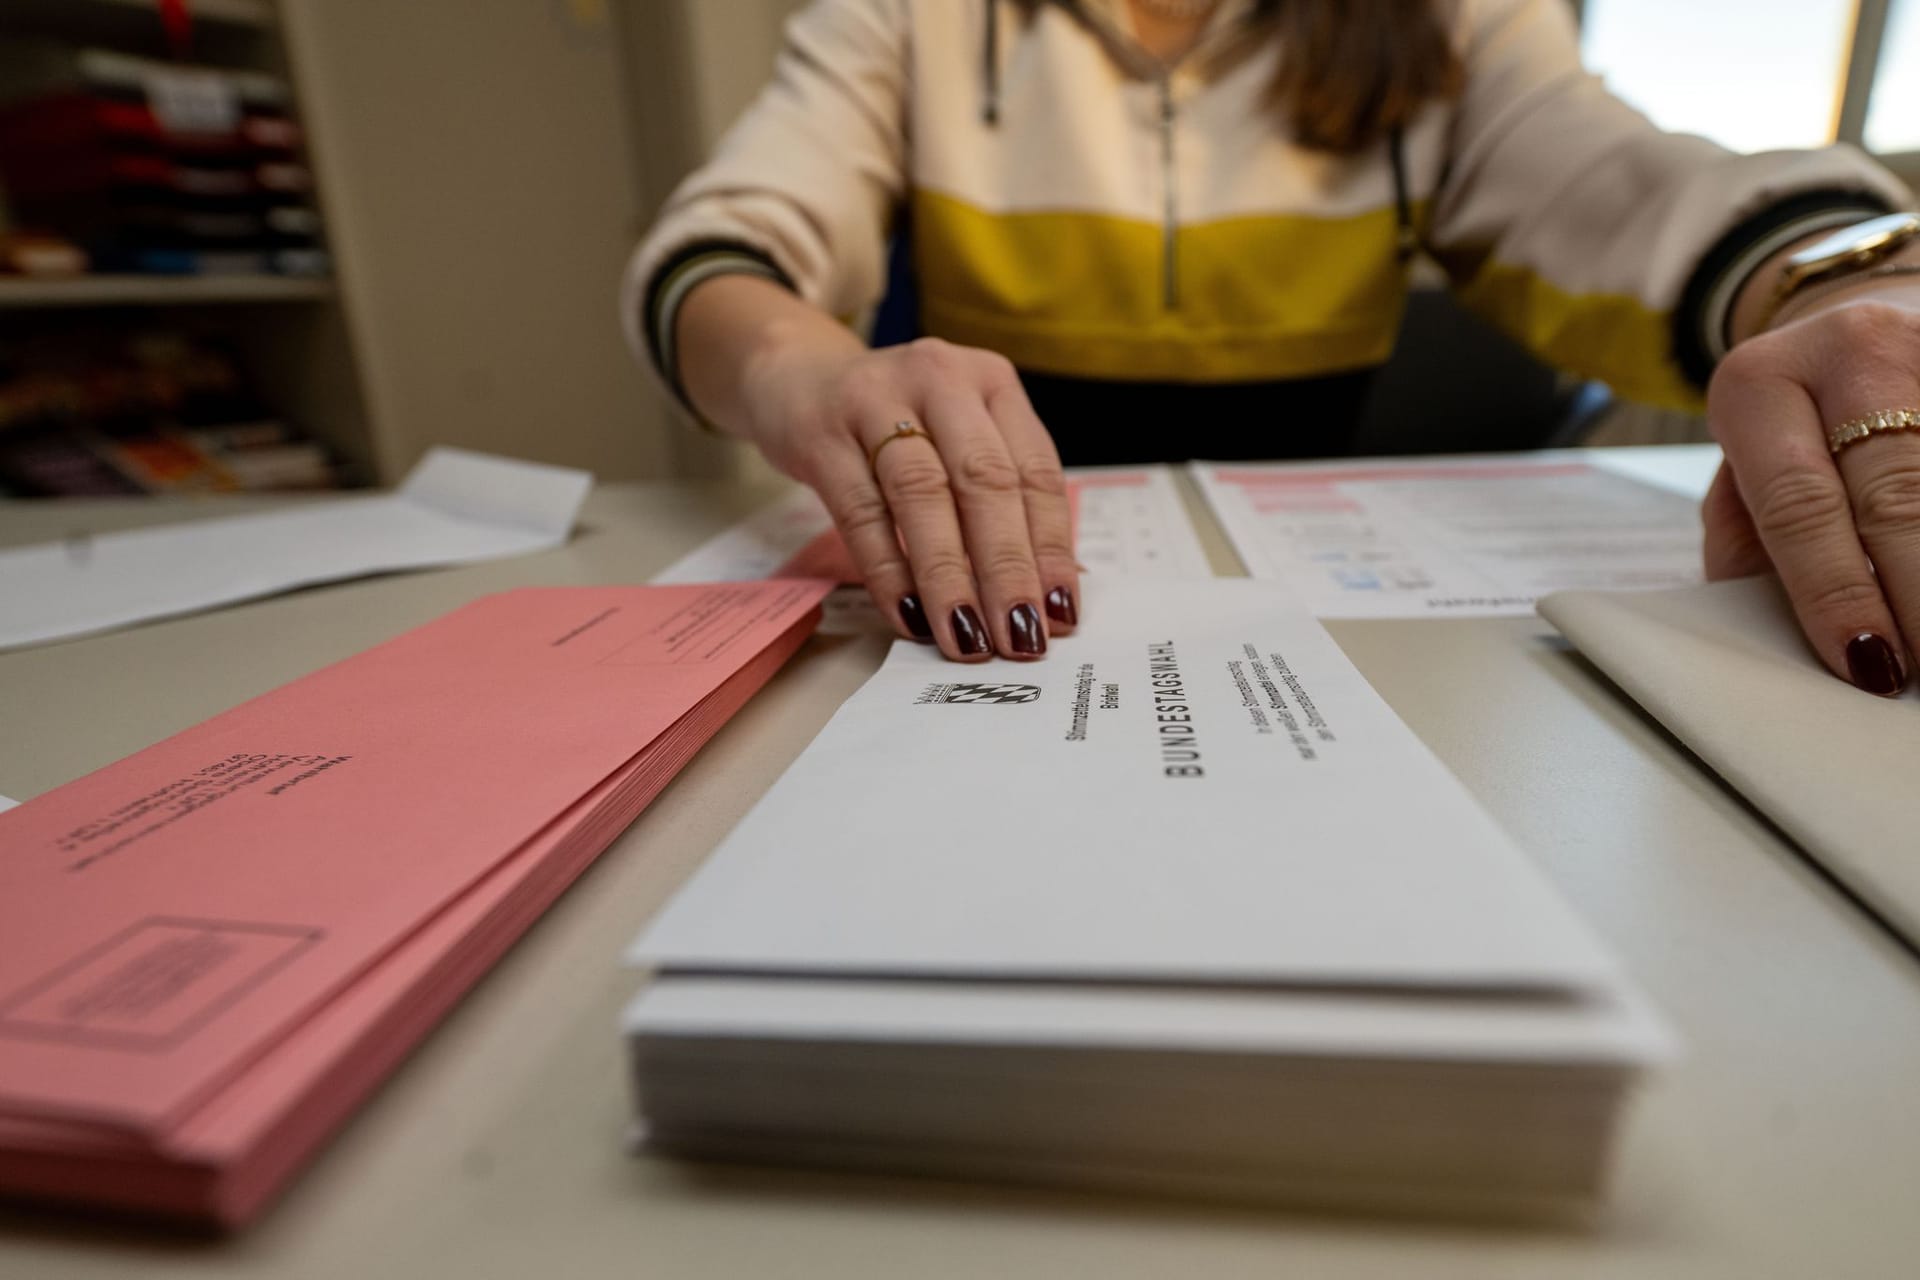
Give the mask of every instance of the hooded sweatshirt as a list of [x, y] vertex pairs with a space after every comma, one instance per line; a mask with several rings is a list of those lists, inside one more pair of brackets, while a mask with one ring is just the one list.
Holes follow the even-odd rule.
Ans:
[[889, 245], [908, 226], [920, 332], [1003, 353], [1026, 374], [1110, 383], [1250, 384], [1326, 379], [1381, 365], [1390, 355], [1409, 291], [1408, 245], [1418, 243], [1444, 268], [1459, 299], [1549, 363], [1647, 403], [1692, 408], [1726, 343], [1727, 316], [1740, 284], [1771, 252], [1810, 232], [1910, 206], [1912, 196], [1886, 171], [1849, 146], [1737, 156], [1701, 138], [1663, 133], [1584, 70], [1566, 0], [1453, 0], [1446, 13], [1465, 73], [1461, 93], [1431, 102], [1395, 137], [1355, 154], [1334, 154], [1298, 143], [1271, 90], [1283, 51], [1268, 2], [1221, 0], [1191, 52], [1169, 67], [1132, 37], [1124, 0], [816, 0], [791, 19], [772, 80], [703, 165], [677, 188], [631, 259], [621, 299], [631, 345], [675, 389], [674, 313], [693, 286], [719, 272], [752, 272], [779, 281], [828, 313], [848, 319], [868, 314], [887, 286]]

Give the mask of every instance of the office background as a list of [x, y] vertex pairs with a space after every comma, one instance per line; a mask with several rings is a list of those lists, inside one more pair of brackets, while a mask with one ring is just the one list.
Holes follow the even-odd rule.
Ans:
[[[326, 455], [330, 483], [394, 482], [435, 441], [590, 468], [604, 479], [742, 475], [761, 465], [734, 446], [685, 430], [624, 351], [615, 315], [615, 284], [625, 255], [661, 200], [765, 80], [791, 0], [236, 0], [0, 0], [0, 36], [23, 42], [265, 72], [288, 86], [323, 235], [324, 259], [303, 274], [0, 276], [0, 378], [11, 350], [71, 331], [77, 344], [175, 331], [213, 344], [250, 391], [240, 417], [272, 419], [301, 447]], [[1584, 0], [1588, 61], [1664, 126], [1702, 133], [1742, 150], [1848, 140], [1882, 154], [1911, 181], [1920, 176], [1920, 0]], [[1698, 422], [1616, 406], [1580, 428], [1606, 443], [1697, 438]], [[33, 80], [17, 58], [0, 58], [0, 102], [28, 96]], [[148, 487], [212, 484], [178, 459]], [[184, 43], [166, 18], [183, 8], [193, 24]]]

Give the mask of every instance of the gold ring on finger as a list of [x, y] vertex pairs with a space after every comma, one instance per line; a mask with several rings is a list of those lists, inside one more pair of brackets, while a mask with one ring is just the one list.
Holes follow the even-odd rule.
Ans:
[[1828, 433], [1829, 450], [1835, 455], [1872, 435], [1887, 432], [1920, 431], [1920, 408], [1901, 408], [1881, 411], [1848, 421]]
[[902, 420], [894, 424], [890, 432], [870, 448], [869, 455], [870, 467], [877, 470], [877, 463], [881, 451], [889, 445], [897, 441], [915, 437], [927, 440], [931, 443], [932, 439], [928, 432], [911, 420]]

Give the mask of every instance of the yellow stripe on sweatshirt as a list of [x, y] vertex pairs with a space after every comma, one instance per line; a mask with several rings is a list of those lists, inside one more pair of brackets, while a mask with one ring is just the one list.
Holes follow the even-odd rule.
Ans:
[[1617, 393], [1636, 402], [1698, 413], [1704, 410], [1704, 399], [1672, 358], [1671, 315], [1626, 294], [1570, 294], [1525, 267], [1495, 262], [1481, 268], [1457, 290], [1464, 304], [1522, 343], [1543, 360], [1571, 373], [1606, 381]]
[[1390, 208], [1348, 218], [1257, 216], [1183, 226], [1175, 231], [1173, 298], [1166, 296], [1164, 229], [1155, 222], [1083, 212], [996, 213], [922, 189], [912, 197], [915, 261], [925, 330], [953, 341], [996, 349], [1026, 369], [1075, 376], [1134, 380], [1237, 381], [1302, 377], [1381, 364], [1389, 355], [1405, 303], [1405, 276], [1395, 256], [1395, 217]]

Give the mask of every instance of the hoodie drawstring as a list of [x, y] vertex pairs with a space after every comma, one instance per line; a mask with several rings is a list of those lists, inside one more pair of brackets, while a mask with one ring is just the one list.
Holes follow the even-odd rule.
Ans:
[[1000, 91], [998, 57], [998, 0], [986, 0], [985, 34], [982, 53], [984, 81], [984, 97], [982, 109], [982, 121], [989, 127], [998, 127], [1000, 114]]
[[1404, 266], [1415, 257], [1421, 246], [1420, 237], [1414, 221], [1408, 171], [1404, 130], [1396, 126], [1389, 134], [1389, 155], [1395, 192], [1395, 207], [1397, 230], [1396, 252], [1399, 263]]

